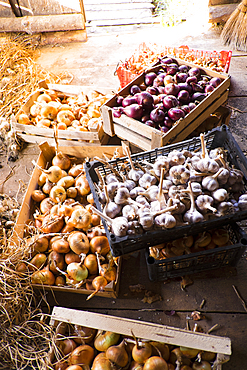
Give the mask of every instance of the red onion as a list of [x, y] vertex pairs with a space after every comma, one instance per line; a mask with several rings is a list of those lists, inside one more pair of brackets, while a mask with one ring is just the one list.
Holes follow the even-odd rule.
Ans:
[[188, 74], [186, 73], [179, 72], [177, 73], [176, 74], [174, 78], [176, 83], [179, 84], [177, 83], [182, 83], [186, 82], [187, 78], [188, 78]]
[[191, 100], [193, 102], [197, 101], [201, 102], [207, 95], [206, 93], [196, 92], [192, 95]]
[[193, 90], [191, 85], [186, 82], [182, 83], [178, 83], [179, 89], [182, 90], [186, 90], [190, 93], [188, 94], [192, 94]]
[[164, 122], [162, 122], [158, 124], [162, 127], [165, 126], [169, 128], [171, 128], [173, 124], [173, 121], [166, 115], [163, 121]]
[[220, 85], [221, 81], [220, 78], [216, 77], [213, 78], [208, 82], [215, 87], [215, 88]]
[[198, 83], [191, 83], [192, 88], [193, 92], [204, 92], [204, 88]]
[[170, 83], [166, 85], [164, 91], [165, 89], [165, 93], [169, 95], [174, 95], [175, 97], [178, 93], [180, 89], [178, 85], [174, 83]]
[[113, 116], [117, 118], [119, 118], [121, 115], [121, 110], [117, 107], [113, 107]]
[[180, 65], [178, 68], [180, 72], [185, 73], [187, 73], [189, 69], [190, 68], [186, 65]]
[[147, 126], [155, 128], [157, 127], [157, 124], [151, 120], [147, 120], [145, 123]]
[[175, 107], [168, 110], [168, 116], [174, 121], [180, 120], [179, 119], [184, 117], [185, 115], [184, 111], [181, 108]]
[[138, 104], [143, 106], [143, 108], [151, 108], [153, 104], [154, 100], [153, 101], [153, 96], [149, 93], [145, 91], [142, 92], [137, 94], [136, 93], [134, 97], [135, 97]]
[[194, 83], [198, 83], [196, 82], [198, 81], [196, 76], [189, 76], [186, 81], [188, 84]]
[[134, 96], [130, 95], [126, 97], [125, 97], [122, 102], [122, 107], [124, 107], [128, 106], [132, 104], [136, 104], [137, 102], [136, 98]]
[[173, 59], [169, 57], [165, 57], [165, 58], [159, 60], [160, 62], [160, 64], [166, 64], [164, 65], [169, 64], [170, 64], [174, 62], [174, 60]]
[[157, 88], [160, 94], [165, 94], [165, 87], [163, 86], [158, 86]]
[[166, 66], [166, 72], [171, 75], [175, 75], [177, 73], [178, 69], [178, 65], [175, 63], [171, 63], [167, 65]]
[[163, 75], [158, 75], [154, 80], [153, 82], [153, 86], [157, 87], [159, 86], [163, 86], [164, 82], [164, 77], [161, 76]]
[[150, 119], [155, 122], [158, 123], [163, 121], [165, 117], [165, 112], [158, 108], [156, 108], [150, 112]]
[[190, 99], [190, 96], [188, 91], [186, 90], [180, 90], [177, 97], [178, 97], [178, 99], [181, 104], [185, 104], [189, 103]]
[[117, 95], [116, 100], [117, 105], [122, 106], [122, 102], [124, 98], [123, 96]]
[[157, 76], [158, 75], [154, 72], [150, 72], [146, 74], [144, 78], [144, 81], [147, 86], [152, 85], [154, 80]]
[[148, 86], [146, 90], [146, 92], [150, 93], [152, 95], [158, 95], [159, 93], [159, 89], [158, 91], [157, 87], [153, 86]]
[[196, 67], [192, 67], [188, 72], [189, 76], [196, 76], [197, 78], [199, 77], [201, 72], [200, 73], [200, 69]]
[[179, 105], [179, 101], [178, 100], [175, 96], [171, 95], [166, 95], [163, 99], [163, 104], [164, 108], [169, 109], [175, 107]]
[[196, 104], [193, 102], [189, 102], [188, 107], [189, 105], [190, 111], [194, 109], [195, 107], [196, 109]]
[[143, 113], [143, 109], [141, 105], [136, 104], [132, 104], [123, 108], [122, 107], [122, 112], [124, 113], [129, 117], [133, 118], [134, 119], [140, 120], [142, 117]]
[[189, 113], [191, 110], [190, 106], [188, 105], [182, 105], [180, 108], [184, 111], [185, 115]]
[[169, 127], [164, 125], [165, 126], [162, 126], [158, 129], [163, 133], [165, 133], [169, 131], [171, 129]]
[[211, 84], [207, 84], [209, 85], [206, 85], [204, 90], [206, 94], [207, 93], [210, 93], [216, 88]]
[[132, 85], [130, 88], [130, 93], [131, 95], [135, 95], [136, 93], [140, 93], [141, 91], [140, 87], [137, 85]]
[[141, 119], [142, 122], [144, 123], [148, 120], [150, 119], [150, 114], [144, 114]]

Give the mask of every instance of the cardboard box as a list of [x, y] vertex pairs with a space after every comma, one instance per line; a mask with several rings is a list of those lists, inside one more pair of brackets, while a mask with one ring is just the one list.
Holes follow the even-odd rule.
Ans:
[[[130, 142], [144, 150], [150, 150], [181, 141], [185, 139], [212, 114], [227, 101], [229, 92], [230, 82], [230, 76], [226, 74], [222, 74], [208, 69], [200, 68], [204, 74], [213, 77], [217, 77], [221, 78], [222, 82], [219, 86], [202, 101], [188, 114], [184, 118], [179, 120], [167, 133], [163, 133], [156, 129], [148, 126], [141, 122], [131, 118], [123, 114], [118, 118], [113, 116], [113, 107], [117, 106], [116, 100], [117, 95], [124, 96], [128, 96], [131, 85], [140, 85], [144, 80], [145, 73], [143, 73], [133, 80], [127, 85], [116, 95], [105, 103], [101, 108], [103, 120], [103, 126], [105, 133], [111, 136], [117, 135], [117, 136]], [[176, 59], [179, 65], [186, 65], [192, 67], [199, 67], [191, 63], [177, 59]], [[160, 67], [154, 66], [151, 71], [158, 71]]]
[[[34, 207], [34, 203], [31, 197], [32, 191], [38, 188], [38, 179], [41, 172], [37, 167], [35, 167], [32, 174], [26, 193], [23, 200], [22, 205], [13, 230], [13, 235], [11, 241], [18, 246], [21, 246], [25, 232], [27, 221], [33, 218]], [[109, 146], [91, 147], [82, 147], [74, 146], [76, 147], [69, 146], [71, 147], [59, 147], [59, 151], [72, 157], [77, 159], [77, 161], [81, 162], [80, 160], [97, 155], [101, 157], [102, 153], [111, 158], [117, 149], [120, 155], [122, 152], [122, 147]], [[38, 158], [37, 163], [40, 167], [45, 168], [51, 161], [55, 154], [55, 148], [49, 146], [47, 142], [40, 144], [40, 154]], [[33, 287], [37, 289], [41, 289], [65, 292], [70, 293], [70, 292], [90, 295], [94, 290], [87, 290], [84, 288], [77, 288], [70, 286], [52, 286], [33, 284]], [[116, 281], [108, 283], [104, 290], [97, 293], [97, 296], [110, 297], [116, 298], [118, 294], [121, 264], [121, 260], [120, 258], [117, 270], [117, 277]]]
[[[64, 308], [55, 306], [53, 309], [50, 322], [50, 325], [58, 328], [57, 334], [65, 334], [60, 330], [64, 330], [64, 326], [58, 326], [59, 323], [75, 324], [100, 330], [109, 331], [121, 334], [125, 336], [132, 336], [132, 332], [139, 339], [161, 342], [165, 343], [169, 345], [182, 346], [217, 353], [214, 370], [222, 370], [221, 360], [226, 362], [230, 359], [231, 351], [231, 342], [229, 338], [206, 334], [204, 333], [194, 332], [186, 330], [148, 322], [113, 316], [78, 310]], [[54, 353], [50, 353], [50, 362], [54, 361]]]

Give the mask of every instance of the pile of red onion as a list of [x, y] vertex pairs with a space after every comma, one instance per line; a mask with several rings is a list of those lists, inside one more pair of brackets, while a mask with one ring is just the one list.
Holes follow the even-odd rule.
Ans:
[[144, 76], [144, 82], [140, 85], [133, 84], [129, 90], [129, 95], [125, 97], [118, 94], [116, 100], [117, 106], [113, 107], [113, 113], [114, 117], [119, 117], [124, 114], [149, 126], [159, 130], [165, 134], [178, 120], [184, 117], [192, 110], [209, 94], [221, 83], [221, 79], [217, 77], [211, 77], [202, 73], [202, 70], [196, 67], [190, 67], [186, 65], [179, 65], [175, 59], [166, 57], [160, 61], [162, 64], [157, 72], [147, 72]]

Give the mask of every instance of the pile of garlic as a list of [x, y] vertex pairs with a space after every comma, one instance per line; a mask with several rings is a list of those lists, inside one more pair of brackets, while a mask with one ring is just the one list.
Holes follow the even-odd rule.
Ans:
[[112, 172], [103, 177], [96, 169], [99, 181], [96, 185], [99, 199], [102, 205], [103, 213], [94, 208], [94, 211], [107, 221], [113, 234], [117, 236], [134, 235], [142, 234], [143, 232], [155, 229], [169, 229], [178, 226], [183, 226], [205, 221], [240, 211], [247, 211], [247, 196], [245, 189], [242, 171], [233, 167], [227, 161], [227, 151], [222, 148], [218, 148], [207, 151], [203, 134], [201, 134], [201, 150], [197, 152], [186, 150], [173, 150], [167, 155], [158, 156], [153, 164], [146, 161], [133, 163], [129, 150], [127, 149], [130, 166], [123, 164], [121, 173], [106, 161], [99, 159], [104, 165], [110, 168]]

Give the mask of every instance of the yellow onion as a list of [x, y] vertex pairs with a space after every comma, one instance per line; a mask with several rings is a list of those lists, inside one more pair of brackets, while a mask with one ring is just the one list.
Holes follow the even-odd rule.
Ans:
[[94, 275], [98, 273], [98, 267], [97, 258], [95, 254], [90, 253], [85, 257], [84, 262], [83, 262], [85, 266], [86, 266], [88, 270], [90, 275]]
[[87, 268], [81, 263], [73, 262], [67, 266], [67, 272], [69, 279], [71, 279], [77, 282], [79, 282], [85, 280], [88, 276], [88, 272]]
[[45, 263], [47, 259], [47, 256], [43, 253], [38, 253], [31, 259], [30, 263], [29, 270], [34, 271], [41, 268]]
[[94, 356], [94, 349], [90, 346], [87, 344], [83, 344], [85, 345], [81, 345], [74, 349], [72, 353], [70, 355], [68, 361], [70, 365], [75, 365], [77, 364], [86, 365], [90, 366], [93, 360]]
[[111, 361], [106, 357], [105, 352], [100, 352], [95, 358], [92, 365], [92, 369], [90, 370], [113, 370], [113, 367]]
[[31, 276], [31, 283], [34, 284], [50, 285], [54, 285], [55, 281], [55, 277], [53, 273], [49, 270], [49, 266], [48, 265], [41, 270], [35, 271]]
[[118, 345], [113, 345], [109, 347], [106, 351], [106, 356], [112, 363], [118, 367], [124, 367], [128, 364], [129, 358], [128, 354], [125, 348], [125, 342], [124, 340]]
[[104, 352], [111, 346], [117, 344], [118, 341], [120, 337], [120, 334], [114, 332], [108, 331], [99, 331], [94, 341], [94, 346], [98, 352]]
[[152, 348], [151, 344], [147, 342], [141, 342], [140, 344], [136, 338], [136, 343], [132, 350], [132, 356], [133, 360], [143, 365], [152, 354]]
[[79, 344], [88, 343], [92, 342], [97, 332], [97, 330], [95, 329], [75, 324], [74, 326], [74, 330], [73, 334], [74, 338], [73, 338], [75, 342]]
[[69, 157], [65, 154], [61, 153], [63, 152], [59, 152], [53, 157], [52, 161], [52, 165], [57, 166], [64, 170], [68, 170], [69, 169], [71, 165], [71, 161]]
[[62, 186], [56, 185], [52, 187], [49, 194], [50, 198], [56, 203], [63, 203], [65, 200], [67, 196], [66, 193], [66, 191]]
[[69, 220], [74, 226], [76, 228], [86, 230], [88, 229], [91, 223], [91, 214], [83, 207], [79, 207], [81, 208], [76, 209], [73, 211]]
[[92, 294], [88, 296], [86, 300], [88, 300], [90, 299], [101, 290], [105, 289], [104, 288], [108, 283], [108, 281], [102, 276], [97, 276], [93, 279], [92, 284], [92, 286], [95, 290]]
[[83, 253], [83, 254], [87, 254], [89, 250], [89, 241], [85, 233], [78, 231], [73, 231], [68, 237], [69, 247], [70, 245], [71, 250], [79, 255]]
[[85, 175], [80, 175], [82, 176], [77, 177], [75, 181], [75, 186], [77, 189], [80, 195], [83, 196], [88, 195], [91, 191], [88, 181]]
[[143, 370], [168, 370], [168, 366], [166, 361], [162, 358], [158, 356], [153, 356], [149, 358], [148, 358], [144, 365]]
[[38, 190], [34, 190], [31, 194], [32, 199], [36, 202], [40, 202], [44, 199], [46, 198], [46, 194], [41, 190], [37, 189]]
[[45, 216], [43, 219], [41, 229], [44, 233], [53, 233], [60, 232], [64, 224], [63, 218], [59, 216], [54, 214], [52, 214]]
[[110, 251], [110, 246], [108, 240], [106, 236], [94, 236], [90, 241], [90, 249], [92, 253], [94, 253], [96, 252], [104, 256]]

